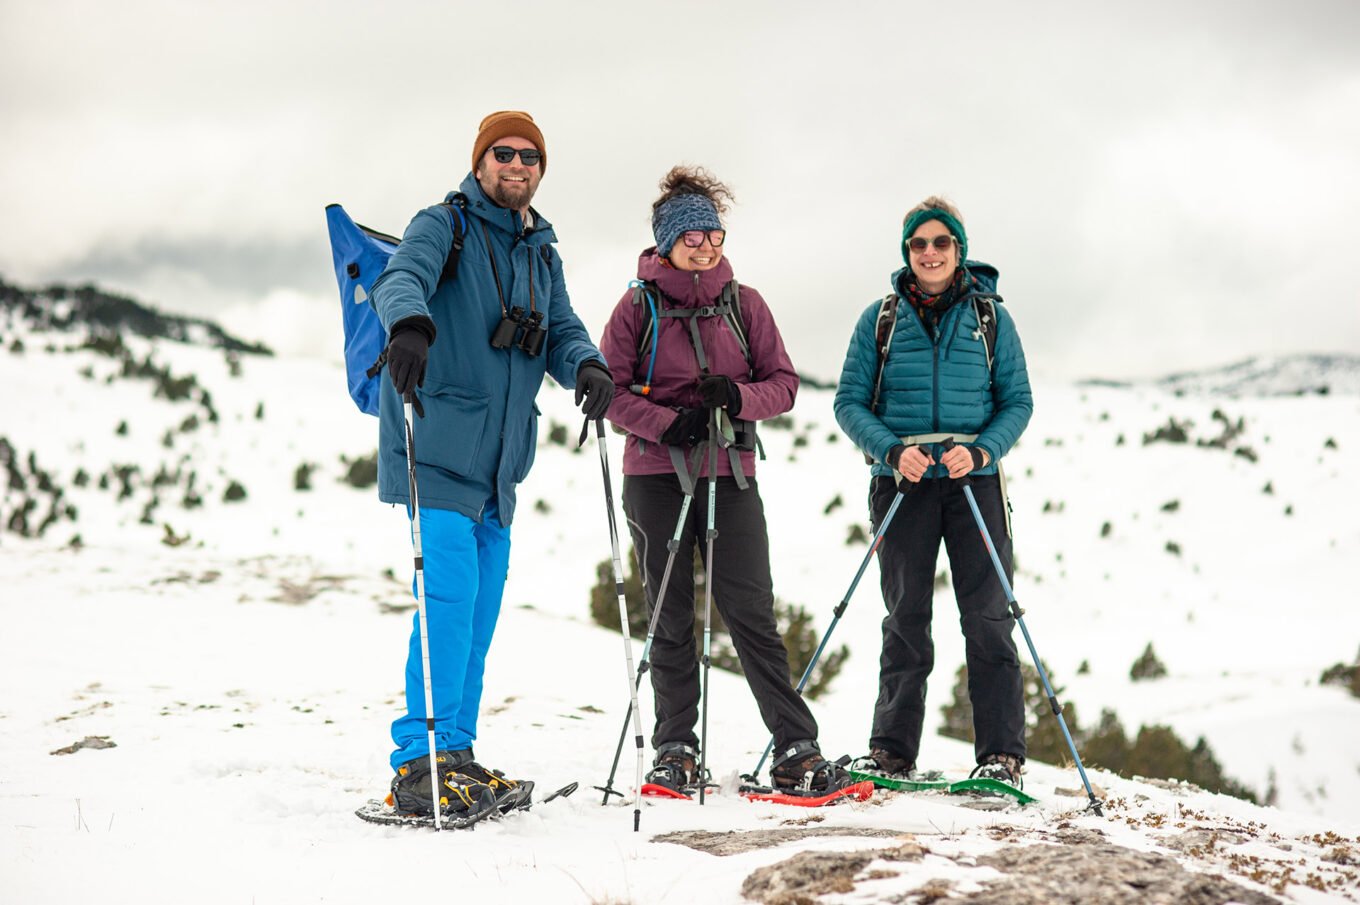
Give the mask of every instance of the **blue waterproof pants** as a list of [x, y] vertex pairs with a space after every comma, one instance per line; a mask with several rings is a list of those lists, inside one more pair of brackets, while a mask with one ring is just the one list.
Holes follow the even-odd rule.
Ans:
[[[420, 518], [436, 747], [438, 751], [470, 749], [475, 739], [486, 657], [498, 619], [508, 567], [511, 529], [500, 525], [494, 500], [485, 508], [482, 524], [451, 510], [421, 508]], [[407, 713], [392, 723], [392, 735], [396, 748], [390, 759], [393, 769], [413, 759], [428, 756], [423, 669], [418, 611], [414, 616], [405, 675]]]

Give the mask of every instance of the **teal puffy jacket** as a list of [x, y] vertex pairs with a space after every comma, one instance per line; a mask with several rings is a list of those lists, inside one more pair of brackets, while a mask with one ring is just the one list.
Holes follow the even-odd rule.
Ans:
[[[899, 296], [897, 320], [883, 372], [878, 405], [871, 411], [877, 364], [875, 328], [880, 302], [872, 303], [859, 318], [847, 352], [834, 403], [837, 422], [858, 448], [874, 459], [872, 475], [892, 475], [892, 469], [884, 462], [889, 450], [905, 436], [953, 432], [978, 435], [973, 444], [989, 453], [988, 466], [973, 473], [991, 475], [1026, 427], [1034, 408], [1024, 356], [1013, 319], [1002, 304], [995, 305], [998, 323], [993, 368], [989, 371], [971, 293], [963, 295], [941, 318], [938, 339], [931, 337], [905, 296], [906, 267], [893, 274], [893, 284]], [[988, 265], [969, 262], [970, 271], [987, 290], [994, 288], [996, 271]], [[946, 477], [947, 469], [937, 463], [926, 472], [926, 478]], [[937, 462], [942, 452], [938, 445], [930, 450]]]
[[[439, 205], [420, 211], [411, 221], [396, 252], [371, 290], [371, 299], [385, 329], [408, 316], [425, 315], [433, 319], [438, 333], [431, 347], [423, 386], [416, 391], [427, 417], [415, 419], [414, 434], [418, 495], [422, 506], [454, 510], [480, 522], [487, 502], [496, 499], [500, 524], [510, 526], [515, 510], [515, 489], [533, 465], [537, 439], [538, 410], [534, 402], [546, 370], [562, 387], [574, 388], [579, 367], [586, 360], [604, 361], [570, 304], [552, 225], [536, 214], [533, 228], [525, 232], [518, 212], [493, 205], [470, 173], [460, 187], [467, 197], [465, 241], [455, 279], [438, 284], [453, 236], [450, 217]], [[380, 396], [379, 495], [384, 502], [409, 503], [403, 406], [385, 373]], [[531, 358], [518, 348], [492, 349], [490, 339], [502, 316], [497, 277], [506, 309], [517, 306], [542, 312], [547, 333], [540, 355]]]

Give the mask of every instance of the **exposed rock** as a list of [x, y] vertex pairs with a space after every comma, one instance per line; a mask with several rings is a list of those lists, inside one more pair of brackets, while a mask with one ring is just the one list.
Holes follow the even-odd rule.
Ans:
[[721, 856], [740, 854], [818, 836], [843, 836], [882, 838], [898, 838], [906, 834], [893, 830], [856, 827], [807, 827], [741, 831], [715, 832], [698, 830], [673, 832], [653, 837], [652, 841], [680, 844], [705, 853]]
[[1097, 845], [1106, 843], [1106, 833], [1098, 828], [1062, 827], [1052, 835], [1057, 842], [1072, 845]]
[[1135, 775], [1136, 780], [1156, 788], [1179, 795], [1185, 795], [1201, 792], [1205, 790], [1194, 784], [1186, 781], [1174, 779], [1169, 780], [1155, 777], [1147, 777]]
[[70, 745], [51, 751], [50, 755], [65, 755], [72, 754], [83, 748], [96, 749], [103, 749], [117, 747], [116, 743], [106, 736], [88, 736]]
[[[744, 881], [741, 890], [743, 896], [766, 905], [813, 905], [819, 895], [831, 893], [848, 893], [853, 891], [856, 876], [875, 860], [901, 861], [922, 859], [925, 849], [913, 842], [907, 842], [895, 849], [855, 852], [802, 852], [780, 863], [758, 869]], [[875, 878], [882, 877], [882, 872], [875, 872]]]
[[1195, 828], [1182, 833], [1160, 837], [1162, 844], [1177, 851], [1188, 853], [1198, 853], [1212, 851], [1217, 845], [1239, 845], [1247, 841], [1247, 837], [1241, 834], [1229, 831], [1204, 828]]
[[912, 891], [911, 896], [916, 905], [931, 905], [936, 902], [949, 899], [954, 885], [953, 880], [943, 879], [934, 879]]
[[1129, 905], [1281, 905], [1278, 899], [1217, 876], [1188, 871], [1171, 857], [1101, 842], [1097, 844], [1031, 845], [1009, 846], [977, 859], [977, 865], [993, 868], [1006, 875], [1000, 880], [984, 881], [984, 890], [949, 900], [964, 905]]
[[[1004, 876], [980, 881], [981, 889], [959, 894], [957, 880], [932, 879], [894, 900], [921, 904], [945, 900], [963, 905], [1229, 905], [1280, 905], [1280, 900], [1219, 876], [1188, 870], [1172, 857], [1111, 844], [1096, 830], [1069, 828], [1050, 834], [1053, 843], [1025, 844], [1009, 833], [1002, 835], [1012, 842], [990, 854], [955, 859], [961, 866], [990, 868]], [[913, 840], [894, 848], [851, 852], [805, 852], [753, 872], [742, 885], [742, 895], [763, 905], [814, 905], [822, 895], [852, 893], [858, 881], [892, 876], [887, 870], [865, 871], [875, 861], [919, 861], [927, 851]], [[749, 850], [757, 844], [716, 852], [739, 836], [754, 844], [760, 836], [769, 845], [810, 835], [844, 834], [847, 829], [834, 830], [669, 834], [709, 838], [684, 842], [700, 850], [726, 854]], [[1205, 830], [1182, 834], [1175, 838], [1190, 848], [1244, 841], [1230, 833]], [[662, 841], [683, 841], [675, 838], [656, 837]]]
[[819, 895], [829, 893], [848, 893], [854, 890], [854, 877], [875, 858], [873, 852], [850, 853], [840, 852], [802, 852], [783, 862], [758, 869], [743, 882], [741, 889], [743, 896], [766, 905], [813, 905]]

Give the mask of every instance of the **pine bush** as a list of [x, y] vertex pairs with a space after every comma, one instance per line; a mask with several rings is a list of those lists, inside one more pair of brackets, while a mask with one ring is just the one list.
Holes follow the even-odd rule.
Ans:
[[[776, 598], [773, 605], [776, 621], [789, 658], [791, 681], [797, 684], [821, 641], [821, 635], [805, 607], [786, 603]], [[619, 611], [611, 561], [607, 559], [596, 564], [596, 583], [591, 587], [589, 604], [591, 618], [596, 624], [614, 631], [619, 631]], [[630, 637], [640, 640], [645, 638], [650, 615], [635, 556], [631, 550], [625, 567], [624, 592], [628, 615]], [[712, 612], [710, 663], [714, 667], [742, 675], [741, 665], [715, 602]], [[813, 700], [826, 691], [849, 657], [849, 648], [842, 645], [824, 651], [803, 694]], [[703, 617], [705, 604], [703, 564], [696, 552], [692, 565], [694, 586], [694, 631], [697, 651], [702, 653]], [[663, 606], [673, 606], [674, 598], [669, 590]]]

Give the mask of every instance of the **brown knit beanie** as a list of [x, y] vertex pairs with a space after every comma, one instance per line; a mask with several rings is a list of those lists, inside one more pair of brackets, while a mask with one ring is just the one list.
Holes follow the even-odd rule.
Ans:
[[498, 141], [510, 136], [519, 136], [531, 141], [543, 156], [540, 163], [542, 173], [546, 172], [546, 150], [542, 134], [528, 113], [520, 111], [498, 111], [487, 116], [482, 120], [474, 145], [472, 157], [472, 167], [474, 174], [485, 152]]

